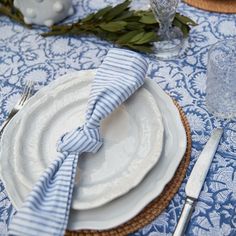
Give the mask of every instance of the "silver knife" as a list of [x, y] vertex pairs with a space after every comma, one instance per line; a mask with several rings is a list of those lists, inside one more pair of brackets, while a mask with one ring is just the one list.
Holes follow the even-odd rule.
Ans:
[[187, 196], [185, 202], [181, 215], [176, 228], [174, 232], [173, 236], [183, 236], [186, 229], [195, 205], [195, 203], [199, 196], [211, 163], [217, 149], [220, 140], [223, 133], [223, 129], [215, 129], [212, 134], [210, 138], [205, 146], [196, 163], [193, 168], [188, 180], [185, 188], [185, 192]]

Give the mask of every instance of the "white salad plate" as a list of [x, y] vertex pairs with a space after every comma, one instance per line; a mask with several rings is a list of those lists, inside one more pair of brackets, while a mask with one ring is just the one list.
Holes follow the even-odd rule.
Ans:
[[[160, 110], [164, 127], [164, 136], [162, 152], [158, 161], [141, 182], [137, 186], [121, 196], [101, 206], [92, 209], [82, 210], [72, 209], [70, 215], [68, 229], [72, 230], [87, 229], [96, 229], [101, 230], [115, 227], [127, 221], [136, 215], [149, 203], [154, 199], [161, 194], [165, 186], [172, 178], [178, 166], [182, 159], [186, 149], [187, 142], [185, 130], [183, 126], [179, 112], [172, 100], [154, 81], [147, 78], [144, 85], [137, 93], [135, 99], [138, 104], [138, 93], [144, 91], [150, 93], [155, 101], [156, 105]], [[12, 155], [13, 148], [12, 143], [14, 143], [19, 131], [20, 119], [15, 117], [4, 132], [1, 143], [1, 147], [5, 147], [1, 150], [0, 163], [0, 170], [1, 176], [11, 201], [16, 209], [20, 208], [26, 195], [31, 191], [24, 182], [19, 177], [19, 171], [15, 169], [15, 161]], [[90, 70], [75, 73], [64, 77], [53, 83], [58, 83], [58, 86], [64, 87], [72, 83], [76, 80], [80, 80], [86, 77], [90, 82], [94, 77], [96, 71]], [[124, 124], [121, 131], [125, 132], [134, 124]], [[44, 91], [40, 91], [28, 102], [31, 103], [35, 96], [45, 96]], [[135, 114], [138, 116], [146, 116], [138, 108]], [[116, 128], [115, 122], [112, 127], [119, 132]], [[78, 91], [78, 96], [81, 96], [82, 91]], [[154, 133], [156, 131], [155, 127], [151, 127]], [[100, 163], [101, 162], [97, 162], [98, 168]], [[24, 114], [19, 114], [20, 118]], [[106, 134], [106, 130], [102, 131]], [[36, 130], [36, 127], [31, 128]], [[147, 128], [147, 133], [150, 131]], [[78, 120], [82, 119], [77, 117]]]
[[[161, 154], [163, 143], [164, 129], [160, 112], [152, 95], [145, 89], [140, 89], [106, 119], [102, 123], [101, 132], [104, 139], [104, 146], [95, 154], [84, 154], [80, 157], [78, 165], [78, 176], [74, 187], [72, 208], [78, 210], [85, 209], [89, 209], [100, 206], [126, 193], [137, 185], [154, 165], [156, 164]], [[20, 190], [22, 184], [29, 190], [22, 192], [23, 200], [45, 169], [53, 160], [57, 156], [56, 145], [59, 138], [66, 132], [76, 128], [84, 124], [87, 103], [89, 95], [91, 82], [95, 75], [94, 71], [82, 71], [73, 75], [65, 76], [52, 83], [34, 96], [9, 125], [4, 133], [1, 154], [1, 173], [10, 197], [17, 206], [23, 201], [15, 196]], [[15, 186], [11, 185], [16, 182], [10, 176], [13, 171], [16, 175], [18, 180], [21, 184]]]

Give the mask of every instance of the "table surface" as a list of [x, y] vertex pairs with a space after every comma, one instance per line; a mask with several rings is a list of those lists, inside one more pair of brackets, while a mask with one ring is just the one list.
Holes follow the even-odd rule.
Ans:
[[[192, 29], [189, 38], [189, 48], [186, 54], [175, 60], [159, 61], [150, 59], [149, 76], [153, 79], [182, 106], [190, 123], [193, 143], [192, 148], [191, 162], [187, 171], [187, 175], [181, 187], [165, 211], [150, 224], [132, 235], [138, 236], [143, 235], [172, 235], [184, 203], [185, 195], [184, 188], [188, 177], [194, 164], [211, 134], [212, 129], [221, 125], [225, 126], [224, 134], [213, 161], [187, 231], [187, 235], [207, 235], [211, 236], [226, 235], [236, 235], [236, 120], [226, 121], [218, 121], [208, 113], [205, 103], [205, 91], [207, 56], [210, 45], [223, 39], [236, 37], [236, 15], [211, 13], [193, 8], [181, 3], [178, 11], [194, 19], [199, 25]], [[40, 28], [29, 30], [1, 16], [0, 23], [0, 121], [3, 122], [22, 92], [22, 88], [27, 80], [32, 79], [37, 82], [34, 89], [38, 90], [63, 74], [85, 69], [97, 68], [101, 63], [107, 52], [114, 45], [94, 37], [56, 37], [42, 38], [39, 33], [44, 30]], [[3, 185], [0, 180], [0, 235], [6, 235], [8, 225], [15, 211], [8, 197]], [[115, 4], [121, 1], [113, 0], [75, 0], [74, 4], [78, 12], [68, 20], [74, 20], [109, 4]], [[142, 7], [145, 1], [135, 0], [134, 7]]]

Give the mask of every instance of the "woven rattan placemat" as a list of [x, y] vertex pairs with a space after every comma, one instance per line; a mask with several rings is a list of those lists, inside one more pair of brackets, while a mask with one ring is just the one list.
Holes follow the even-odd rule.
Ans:
[[167, 184], [162, 193], [162, 194], [155, 199], [149, 204], [136, 216], [127, 222], [115, 228], [107, 230], [101, 231], [90, 230], [74, 231], [67, 231], [65, 235], [68, 236], [122, 236], [134, 232], [148, 224], [152, 222], [167, 206], [178, 190], [185, 176], [188, 165], [189, 165], [191, 153], [191, 133], [188, 121], [183, 111], [175, 101], [175, 104], [179, 110], [182, 121], [186, 131], [187, 139], [187, 145], [186, 152], [174, 176], [171, 181]]
[[201, 9], [214, 12], [225, 13], [236, 13], [236, 0], [185, 0], [183, 1], [190, 5], [198, 8]]

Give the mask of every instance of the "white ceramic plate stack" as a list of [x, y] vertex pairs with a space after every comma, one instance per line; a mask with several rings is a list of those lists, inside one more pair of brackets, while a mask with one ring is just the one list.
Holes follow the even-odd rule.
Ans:
[[[140, 89], [105, 120], [102, 124], [102, 132], [104, 139], [104, 144], [97, 154], [85, 154], [80, 158], [78, 168], [78, 175], [74, 189], [72, 207], [68, 228], [72, 230], [85, 229], [107, 229], [120, 225], [136, 215], [151, 201], [159, 195], [165, 186], [172, 178], [186, 150], [186, 135], [178, 110], [170, 99], [155, 82], [147, 79], [144, 86]], [[85, 112], [91, 83], [97, 71], [91, 70], [73, 73], [59, 78], [48, 86], [42, 89], [32, 97], [28, 103], [14, 118], [5, 130], [1, 141], [0, 166], [1, 179], [15, 208], [19, 208], [39, 177], [56, 155], [56, 143], [59, 137], [69, 130], [76, 128], [84, 123]]]

